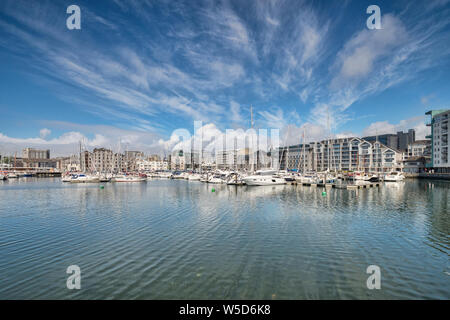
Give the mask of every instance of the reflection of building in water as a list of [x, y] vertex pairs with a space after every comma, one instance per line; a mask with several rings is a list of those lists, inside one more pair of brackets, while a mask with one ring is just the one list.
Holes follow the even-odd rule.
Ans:
[[298, 169], [301, 171], [322, 171], [326, 170], [349, 171], [365, 171], [378, 172], [401, 171], [402, 165], [402, 153], [395, 149], [386, 146], [379, 141], [371, 142], [358, 138], [349, 138], [333, 139], [287, 147], [283, 147], [279, 149], [280, 165], [280, 169]]

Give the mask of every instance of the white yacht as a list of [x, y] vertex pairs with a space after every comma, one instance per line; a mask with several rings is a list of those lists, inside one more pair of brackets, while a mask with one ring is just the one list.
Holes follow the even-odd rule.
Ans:
[[227, 182], [224, 179], [223, 175], [217, 174], [212, 175], [209, 179], [208, 182], [208, 183], [217, 184], [221, 184]]
[[396, 182], [403, 181], [405, 177], [400, 172], [396, 172], [394, 171], [385, 176], [384, 179], [385, 182]]
[[307, 184], [317, 183], [317, 176], [314, 174], [306, 174], [304, 175], [300, 175], [295, 178], [295, 180], [298, 182], [296, 183]]
[[13, 172], [9, 172], [7, 175], [7, 178], [10, 179], [14, 178], [18, 178], [19, 176]]
[[99, 182], [99, 178], [100, 177], [91, 175], [83, 174], [74, 174], [76, 175], [72, 175], [70, 181], [72, 183], [92, 183]]
[[200, 181], [201, 177], [201, 175], [199, 174], [192, 173], [194, 174], [189, 175], [188, 180], [191, 181]]
[[171, 179], [173, 175], [172, 172], [168, 171], [157, 172], [157, 177], [160, 178]]
[[243, 182], [244, 181], [246, 185], [253, 186], [279, 185], [287, 183], [285, 179], [280, 177], [276, 175], [276, 171], [272, 170], [259, 170], [253, 175], [248, 176], [243, 178]]

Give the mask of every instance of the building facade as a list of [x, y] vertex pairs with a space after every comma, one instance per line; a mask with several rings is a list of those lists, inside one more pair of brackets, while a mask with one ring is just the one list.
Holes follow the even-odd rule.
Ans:
[[31, 159], [35, 160], [40, 159], [38, 160], [46, 159], [50, 159], [50, 149], [42, 150], [31, 148], [25, 148], [24, 150], [23, 148], [22, 157], [24, 159]]
[[416, 140], [416, 141], [408, 145], [408, 151], [407, 153], [408, 157], [431, 157], [431, 140]]
[[348, 138], [333, 139], [301, 145], [280, 148], [280, 169], [285, 170], [296, 170], [304, 172], [311, 171], [352, 171], [379, 172], [402, 171], [402, 152], [386, 146], [379, 141], [371, 142], [358, 138], [354, 137]]
[[395, 134], [382, 134], [380, 135], [363, 137], [362, 139], [366, 141], [373, 142], [377, 141], [381, 143], [385, 146], [393, 149], [406, 152], [408, 149], [408, 145], [412, 144], [415, 140], [415, 129], [410, 129], [406, 132], [399, 131]]
[[139, 171], [143, 172], [158, 171], [164, 171], [169, 169], [169, 165], [168, 161], [158, 160], [137, 159], [136, 163], [138, 170]]
[[431, 138], [431, 164], [435, 172], [442, 173], [450, 173], [449, 153], [448, 132], [448, 127], [450, 110], [448, 109], [446, 110], [433, 110], [426, 113], [426, 114], [431, 116], [431, 120], [428, 124], [431, 128], [431, 135], [427, 137]]

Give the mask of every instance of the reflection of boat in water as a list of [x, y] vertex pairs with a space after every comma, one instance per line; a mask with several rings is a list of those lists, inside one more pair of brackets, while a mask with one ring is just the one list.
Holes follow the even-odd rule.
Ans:
[[274, 174], [277, 173], [273, 170], [260, 170], [256, 172], [256, 174], [245, 177], [243, 179], [246, 185], [253, 186], [258, 186], [279, 185], [285, 184], [287, 183], [285, 179]]
[[136, 176], [128, 175], [119, 175], [115, 177], [114, 177], [113, 181], [116, 182], [143, 182], [147, 181], [147, 178], [145, 177]]
[[384, 179], [385, 182], [398, 182], [403, 181], [405, 177], [400, 173], [398, 172], [391, 172], [391, 173], [385, 176]]
[[291, 188], [289, 188], [291, 187], [285, 184], [283, 185], [274, 185], [268, 186], [261, 188], [256, 188], [252, 186], [250, 186], [239, 188], [239, 190], [243, 190], [243, 192], [251, 197], [267, 197], [273, 195], [281, 194], [286, 192], [289, 190], [295, 190]]

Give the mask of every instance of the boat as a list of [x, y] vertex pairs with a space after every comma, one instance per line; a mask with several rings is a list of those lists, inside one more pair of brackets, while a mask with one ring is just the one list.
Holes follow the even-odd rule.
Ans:
[[182, 172], [176, 171], [172, 174], [172, 177], [170, 178], [175, 179], [184, 179], [184, 174]]
[[384, 179], [385, 182], [398, 182], [403, 181], [405, 177], [400, 172], [396, 172], [394, 171], [385, 176]]
[[109, 182], [111, 181], [111, 177], [109, 177], [104, 175], [99, 177], [99, 182]]
[[306, 174], [304, 175], [300, 175], [295, 178], [295, 180], [298, 182], [296, 183], [306, 184], [310, 184], [317, 183], [317, 177], [313, 174]]
[[61, 181], [64, 182], [71, 182], [72, 178], [72, 176], [75, 174], [66, 174], [61, 176]]
[[227, 177], [226, 184], [229, 185], [243, 185], [246, 183], [243, 181], [243, 177], [237, 173], [232, 173]]
[[285, 179], [277, 175], [276, 176], [276, 171], [272, 170], [259, 170], [253, 175], [251, 175], [243, 178], [243, 182], [244, 181], [246, 185], [253, 186], [257, 186], [278, 185], [285, 184], [287, 183]]
[[7, 176], [8, 179], [16, 178], [20, 177], [16, 174], [11, 172], [12, 173], [8, 173]]
[[225, 178], [223, 175], [219, 174], [214, 174], [209, 178], [208, 183], [217, 184], [219, 184], [226, 183]]
[[167, 179], [171, 179], [173, 176], [172, 172], [168, 171], [161, 171], [156, 173], [156, 177], [161, 178]]
[[191, 181], [200, 181], [201, 177], [199, 174], [191, 174], [190, 176], [189, 174], [188, 180]]
[[99, 178], [100, 177], [91, 175], [83, 174], [75, 174], [71, 176], [70, 182], [73, 183], [94, 183], [99, 182]]
[[0, 173], [0, 180], [6, 180], [7, 179], [7, 175], [6, 175], [2, 173]]

